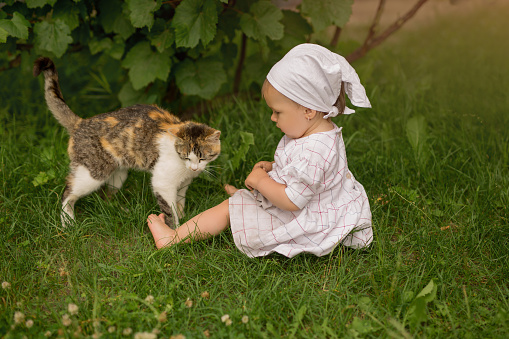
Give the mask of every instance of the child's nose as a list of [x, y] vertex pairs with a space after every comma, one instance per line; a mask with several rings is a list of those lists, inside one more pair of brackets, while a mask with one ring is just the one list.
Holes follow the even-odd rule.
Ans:
[[272, 113], [271, 117], [271, 121], [276, 122], [277, 122], [277, 115], [274, 113]]

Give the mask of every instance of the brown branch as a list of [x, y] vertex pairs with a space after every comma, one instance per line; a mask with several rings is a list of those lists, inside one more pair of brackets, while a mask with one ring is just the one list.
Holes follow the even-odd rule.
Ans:
[[331, 48], [332, 47], [336, 47], [339, 40], [340, 35], [342, 31], [342, 28], [338, 26], [336, 26], [334, 35], [330, 43]]
[[382, 33], [375, 37], [371, 37], [370, 41], [366, 41], [365, 44], [347, 56], [346, 58], [350, 63], [362, 57], [370, 50], [379, 45], [391, 35], [403, 26], [408, 20], [412, 18], [415, 14], [428, 0], [419, 0], [405, 15], [397, 20], [391, 25]]
[[384, 9], [386, 0], [380, 0], [373, 22], [370, 28], [367, 36], [363, 45], [365, 45], [373, 39], [378, 28], [379, 23]]
[[235, 75], [233, 87], [233, 91], [234, 93], [238, 93], [239, 92], [240, 84], [242, 76], [242, 70], [245, 58], [247, 42], [247, 36], [244, 34], [242, 34], [242, 38], [240, 54], [237, 67], [235, 73]]

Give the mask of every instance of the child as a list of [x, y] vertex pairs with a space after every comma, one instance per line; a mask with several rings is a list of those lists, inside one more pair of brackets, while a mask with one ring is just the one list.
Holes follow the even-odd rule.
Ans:
[[360, 107], [372, 107], [355, 71], [344, 58], [323, 47], [312, 44], [303, 44], [295, 47], [272, 67], [262, 88], [263, 97], [272, 111], [271, 119], [285, 135], [278, 144], [273, 162], [263, 161], [257, 163], [245, 181], [248, 190], [227, 185], [225, 189], [232, 197], [198, 215], [174, 230], [164, 224], [164, 216], [149, 215], [147, 222], [158, 248], [193, 239], [202, 239], [219, 234], [230, 225], [236, 247], [250, 257], [266, 256], [274, 251], [289, 257], [305, 252], [321, 256], [328, 254], [339, 244], [356, 248], [367, 247], [372, 241], [371, 215], [368, 199], [363, 186], [357, 182], [347, 166], [346, 154], [341, 130], [329, 119], [341, 113], [349, 114], [355, 112], [345, 106], [344, 89], [353, 104]]

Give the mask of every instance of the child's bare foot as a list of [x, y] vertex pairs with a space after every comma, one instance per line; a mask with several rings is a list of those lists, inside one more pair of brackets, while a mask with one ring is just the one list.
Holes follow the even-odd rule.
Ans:
[[227, 184], [224, 188], [227, 193], [231, 196], [233, 196], [233, 194], [237, 191], [239, 190], [235, 187], [231, 185]]
[[165, 224], [165, 217], [163, 213], [158, 216], [154, 214], [148, 215], [147, 223], [152, 234], [157, 248], [159, 249], [171, 244], [175, 237], [176, 233], [175, 231]]

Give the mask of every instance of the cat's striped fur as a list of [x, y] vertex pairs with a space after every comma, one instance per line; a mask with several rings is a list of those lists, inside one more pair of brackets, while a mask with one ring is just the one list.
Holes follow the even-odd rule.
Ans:
[[55, 117], [67, 130], [70, 135], [68, 149], [70, 161], [70, 172], [67, 178], [67, 184], [62, 197], [62, 224], [65, 226], [69, 219], [74, 219], [74, 204], [80, 198], [100, 188], [103, 184], [107, 184], [110, 191], [114, 192], [120, 188], [126, 179], [129, 168], [152, 172], [152, 187], [161, 209], [166, 216], [166, 223], [173, 227], [178, 226], [178, 215], [183, 210], [186, 190], [194, 177], [204, 170], [206, 165], [217, 158], [220, 152], [220, 132], [204, 124], [189, 121], [183, 122], [179, 118], [156, 106], [148, 105], [137, 105], [83, 119], [73, 113], [64, 100], [60, 89], [57, 70], [51, 59], [42, 57], [36, 60], [34, 67], [34, 77], [43, 72], [45, 79], [45, 97], [48, 107]]

